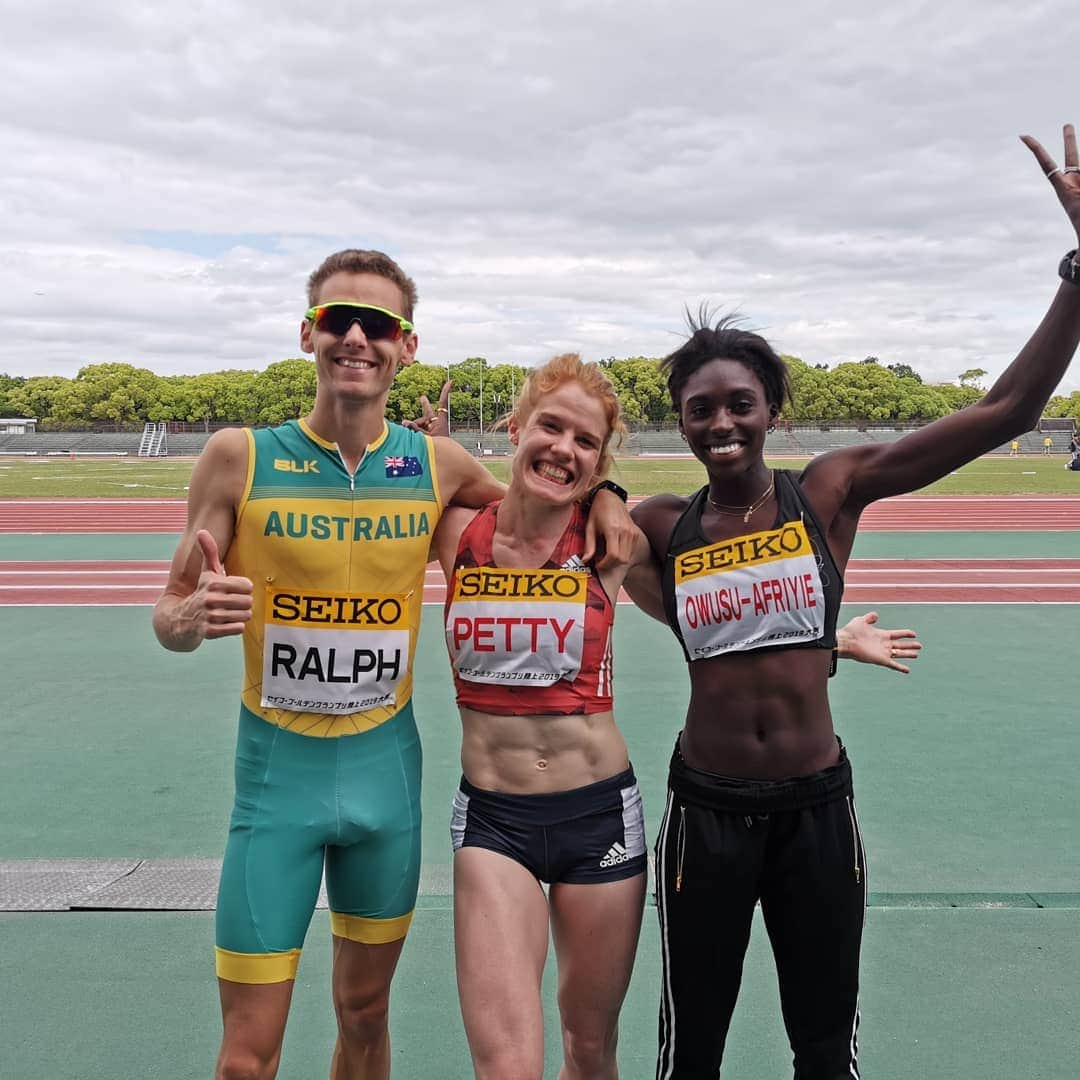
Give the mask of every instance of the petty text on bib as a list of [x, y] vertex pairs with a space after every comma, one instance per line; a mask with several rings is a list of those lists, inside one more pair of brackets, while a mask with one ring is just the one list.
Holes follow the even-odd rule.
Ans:
[[548, 685], [563, 679], [574, 681], [580, 669], [583, 657], [585, 610], [589, 574], [558, 569], [510, 569], [480, 567], [458, 569], [445, 629], [450, 656], [460, 678], [473, 682]]

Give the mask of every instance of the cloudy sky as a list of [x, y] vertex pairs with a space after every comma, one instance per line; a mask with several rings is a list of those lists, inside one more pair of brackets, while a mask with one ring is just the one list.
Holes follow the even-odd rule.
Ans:
[[[3, 18], [0, 198], [0, 372], [73, 375], [84, 364], [123, 360], [164, 374], [253, 367], [296, 355], [306, 276], [325, 254], [347, 246], [383, 248], [419, 283], [420, 360], [440, 364], [474, 355], [529, 365], [571, 348], [591, 358], [665, 354], [678, 342], [684, 305], [737, 309], [784, 352], [830, 364], [873, 354], [939, 382], [975, 366], [997, 374], [1024, 342], [1056, 289], [1056, 264], [1076, 237], [1019, 133], [1034, 134], [1061, 160], [1061, 125], [1080, 121], [1075, 1], [897, 0], [889, 6], [833, 0], [801, 5], [641, 0], [528, 3], [416, 0], [384, 5], [236, 0], [155, 6], [142, 0], [24, 5], [0, 0]], [[1080, 389], [1080, 361], [1062, 387]]]

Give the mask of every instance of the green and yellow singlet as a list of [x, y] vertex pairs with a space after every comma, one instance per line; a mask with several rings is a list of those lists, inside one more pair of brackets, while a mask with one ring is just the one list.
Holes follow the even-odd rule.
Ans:
[[248, 431], [249, 459], [245, 492], [238, 508], [234, 539], [224, 563], [229, 574], [247, 576], [254, 584], [253, 617], [243, 633], [245, 672], [242, 700], [245, 707], [272, 724], [308, 736], [333, 737], [369, 730], [394, 716], [411, 699], [413, 659], [421, 614], [428, 546], [442, 510], [431, 438], [395, 424], [385, 424], [383, 434], [368, 447], [354, 475], [349, 475], [335, 444], [322, 440], [300, 419], [275, 428]]

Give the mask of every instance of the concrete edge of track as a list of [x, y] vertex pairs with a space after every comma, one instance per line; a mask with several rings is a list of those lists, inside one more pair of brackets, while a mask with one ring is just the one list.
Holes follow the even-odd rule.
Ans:
[[[0, 912], [127, 911], [214, 911], [221, 863], [216, 859], [26, 859], [0, 861]], [[990, 910], [1004, 908], [1057, 909], [1080, 908], [1080, 893], [1074, 892], [891, 892], [869, 894], [868, 906], [878, 908], [974, 908]], [[424, 900], [449, 899], [452, 893], [451, 864], [426, 864], [422, 867], [419, 894], [422, 908]], [[317, 906], [324, 909], [329, 905], [323, 890]]]

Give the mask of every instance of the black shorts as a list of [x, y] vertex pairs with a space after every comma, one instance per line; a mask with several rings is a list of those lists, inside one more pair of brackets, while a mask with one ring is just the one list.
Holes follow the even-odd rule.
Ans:
[[548, 883], [596, 883], [626, 879], [645, 872], [647, 864], [642, 801], [632, 767], [624, 772], [593, 784], [563, 792], [536, 794], [510, 794], [477, 789], [463, 776], [453, 801], [451, 832], [453, 848], [478, 847], [504, 854], [522, 865], [539, 880]]

